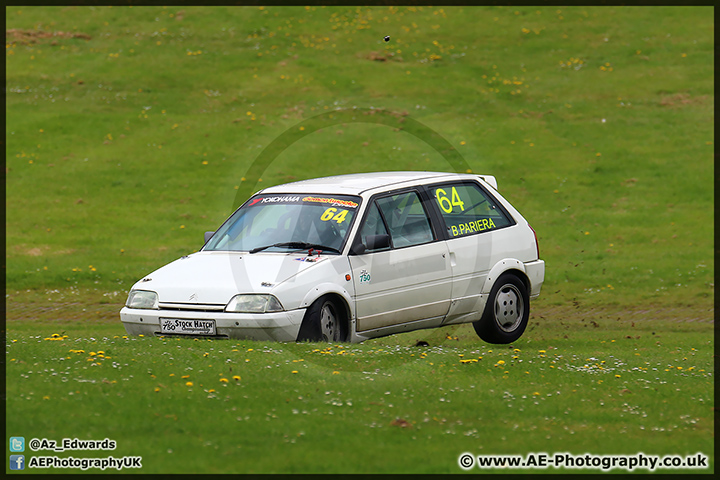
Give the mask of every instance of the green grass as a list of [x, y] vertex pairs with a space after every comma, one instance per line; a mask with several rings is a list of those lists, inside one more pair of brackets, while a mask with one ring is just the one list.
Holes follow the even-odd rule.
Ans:
[[[457, 472], [458, 454], [548, 451], [646, 453], [713, 453], [712, 327], [714, 284], [714, 36], [712, 7], [40, 7], [6, 6], [6, 30], [25, 30], [25, 37], [6, 35], [6, 272], [8, 436], [116, 438], [124, 455], [144, 455], [145, 472]], [[461, 340], [445, 340], [445, 332], [399, 335], [345, 348], [350, 355], [322, 355], [309, 346], [124, 338], [118, 312], [131, 285], [149, 272], [200, 247], [205, 230], [214, 230], [231, 213], [238, 194], [288, 181], [335, 174], [389, 170], [453, 170], [442, 155], [401, 127], [344, 121], [305, 136], [278, 155], [258, 179], [248, 172], [270, 142], [321, 114], [354, 107], [395, 112], [431, 128], [454, 146], [474, 172], [496, 175], [501, 193], [534, 225], [547, 269], [543, 292], [532, 308], [533, 327], [518, 344], [519, 355], [480, 343], [468, 326], [448, 332]], [[69, 349], [103, 350], [113, 358], [95, 365]], [[577, 370], [591, 356], [614, 371]], [[232, 367], [243, 377], [239, 384], [215, 381]], [[427, 360], [411, 344], [424, 337], [432, 339]], [[193, 387], [176, 380], [191, 366]], [[61, 342], [42, 340], [64, 330], [71, 336]], [[266, 453], [287, 446], [282, 463]], [[397, 418], [408, 420], [412, 429], [390, 424]], [[459, 363], [473, 356], [484, 356], [478, 363]]]
[[[574, 299], [587, 304], [635, 304], [638, 296], [657, 304], [708, 302], [713, 290], [712, 231], [713, 118], [712, 19], [705, 8], [387, 8], [383, 7], [205, 8], [122, 7], [7, 8], [7, 28], [49, 32], [81, 32], [91, 39], [58, 37], [26, 43], [8, 36], [6, 48], [7, 84], [7, 276], [9, 289], [56, 288], [71, 285], [113, 288], [119, 280], [125, 288], [152, 269], [199, 247], [203, 231], [214, 229], [231, 211], [235, 192], [251, 163], [272, 140], [298, 122], [339, 107], [374, 107], [406, 113], [448, 138], [475, 171], [495, 174], [501, 190], [535, 226], [547, 264], [547, 301], [560, 305]], [[258, 187], [319, 175], [393, 169], [449, 170], [449, 164], [415, 137], [380, 125], [346, 124], [308, 136], [281, 154], [265, 173]], [[646, 266], [664, 281], [693, 270], [691, 278], [669, 285], [640, 276]], [[613, 285], [613, 295], [599, 297], [586, 291]], [[370, 55], [389, 57], [385, 62], [369, 60]]]
[[[355, 345], [292, 344], [127, 337], [117, 324], [56, 324], [55, 341], [47, 325], [14, 324], [7, 345], [8, 415], [6, 433], [30, 438], [114, 439], [118, 446], [112, 455], [142, 455], [144, 473], [343, 473], [457, 473], [457, 457], [466, 450], [482, 455], [552, 452], [607, 454], [690, 455], [701, 452], [709, 456], [713, 469], [713, 349], [710, 324], [597, 319], [597, 327], [581, 322], [534, 324], [528, 337], [509, 347], [480, 344], [469, 326], [432, 332], [405, 334]], [[412, 347], [419, 339], [426, 339], [430, 347]]]

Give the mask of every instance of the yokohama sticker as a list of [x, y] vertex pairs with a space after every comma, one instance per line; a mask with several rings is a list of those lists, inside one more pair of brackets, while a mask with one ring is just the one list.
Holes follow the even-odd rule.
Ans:
[[274, 196], [272, 197], [264, 197], [260, 199], [260, 203], [264, 204], [271, 203], [295, 203], [300, 200], [300, 196]]

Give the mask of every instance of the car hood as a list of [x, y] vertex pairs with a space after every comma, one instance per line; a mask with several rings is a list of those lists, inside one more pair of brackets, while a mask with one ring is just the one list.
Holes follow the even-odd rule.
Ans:
[[151, 273], [134, 285], [133, 289], [154, 291], [158, 293], [160, 303], [208, 304], [225, 305], [237, 293], [269, 293], [276, 286], [303, 271], [312, 268], [330, 257], [309, 257], [304, 253], [297, 252], [288, 254], [266, 253], [249, 254], [242, 252], [198, 252], [179, 259]]

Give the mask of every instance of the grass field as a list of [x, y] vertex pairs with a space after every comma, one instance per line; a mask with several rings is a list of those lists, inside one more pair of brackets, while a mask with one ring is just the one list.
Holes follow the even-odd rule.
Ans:
[[[600, 326], [535, 325], [525, 340], [512, 347], [480, 344], [469, 326], [426, 334], [406, 334], [356, 345], [316, 345], [126, 337], [112, 324], [94, 325], [92, 339], [86, 326], [60, 325], [56, 336], [42, 338], [30, 324], [15, 327], [9, 339], [8, 362], [8, 436], [22, 434], [28, 438], [58, 438], [115, 439], [119, 444], [113, 456], [142, 455], [144, 473], [298, 473], [302, 472], [437, 473], [458, 472], [457, 457], [466, 450], [479, 454], [523, 454], [529, 452], [615, 454], [691, 455], [700, 452], [713, 456], [713, 346], [706, 323], [637, 322], [595, 318]], [[430, 347], [411, 347], [417, 338], [425, 338]]]
[[[713, 472], [714, 190], [714, 21], [711, 7], [6, 7], [6, 216], [7, 436], [117, 439], [117, 455], [143, 455], [143, 472], [461, 472], [456, 459], [461, 452], [510, 454], [530, 452], [708, 454]], [[316, 176], [383, 170], [453, 170], [441, 154], [401, 128], [345, 121], [302, 137], [278, 155], [259, 177], [249, 168], [267, 146], [286, 132], [300, 131], [319, 114], [378, 108], [421, 123], [447, 139], [474, 172], [496, 175], [500, 190], [536, 228], [547, 271], [543, 293], [533, 305], [531, 330], [512, 348], [483, 345], [469, 328], [400, 335], [351, 346], [302, 345], [126, 338], [117, 314], [131, 285], [145, 274], [201, 246], [203, 232], [214, 229], [231, 213], [238, 196], [265, 186]], [[428, 338], [429, 349], [412, 347], [419, 338]]]

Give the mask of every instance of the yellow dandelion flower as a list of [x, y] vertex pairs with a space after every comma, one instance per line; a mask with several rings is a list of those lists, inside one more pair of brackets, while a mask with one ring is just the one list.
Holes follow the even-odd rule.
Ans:
[[187, 381], [185, 385], [190, 387], [193, 386], [193, 382], [191, 381]]

